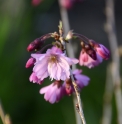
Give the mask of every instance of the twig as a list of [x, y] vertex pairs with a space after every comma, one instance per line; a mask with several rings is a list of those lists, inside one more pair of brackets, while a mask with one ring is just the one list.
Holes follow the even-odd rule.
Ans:
[[0, 116], [3, 124], [12, 124], [9, 116], [10, 115], [4, 114], [4, 112], [1, 101], [0, 102]]
[[1, 102], [0, 100], [0, 116], [3, 123], [3, 124], [7, 124], [5, 122], [5, 116]]
[[[77, 124], [82, 124], [83, 121], [83, 124], [86, 124], [82, 108], [81, 103], [80, 93], [79, 93], [77, 85], [75, 82], [73, 75], [71, 70], [70, 70], [72, 82], [73, 83], [76, 94], [76, 96], [74, 96], [73, 100], [75, 111], [76, 120]], [[63, 26], [65, 33], [65, 34], [68, 33], [68, 32], [70, 29], [68, 17], [67, 10], [64, 8], [60, 6], [60, 2], [59, 0], [60, 11], [62, 19], [63, 24], [64, 28]], [[68, 49], [66, 49], [69, 56], [75, 58], [75, 56], [72, 48], [74, 47], [70, 44], [72, 43], [67, 43], [69, 44], [65, 47]], [[78, 101], [78, 109], [79, 107], [78, 112], [77, 114], [76, 108], [76, 104]], [[76, 69], [76, 66], [74, 65], [71, 67], [74, 69]], [[77, 101], [75, 97], [77, 96]], [[78, 114], [79, 112], [79, 116]], [[80, 118], [81, 116], [81, 120]], [[81, 121], [82, 119], [82, 123]]]
[[111, 84], [112, 82], [111, 67], [113, 65], [109, 64], [107, 68], [107, 74], [105, 75], [107, 75], [106, 79], [106, 83], [104, 97], [103, 111], [102, 124], [111, 124], [112, 112], [112, 106], [111, 102], [112, 102], [113, 89], [113, 85]]
[[77, 97], [78, 105], [78, 111], [80, 116], [82, 120], [82, 123], [85, 124], [86, 124], [86, 123], [83, 112], [81, 104], [80, 92], [79, 91], [77, 84], [76, 84], [71, 70], [70, 69], [71, 78], [75, 91]]
[[113, 83], [114, 87], [114, 91], [116, 103], [117, 110], [118, 120], [118, 124], [122, 124], [122, 99], [121, 84], [120, 71], [119, 73], [120, 66], [120, 62], [119, 53], [117, 49], [118, 49], [117, 40], [115, 28], [115, 24], [114, 9], [114, 0], [106, 0], [106, 16], [107, 20], [106, 25], [106, 33], [107, 31], [110, 46], [112, 59], [112, 73], [111, 71], [112, 75]]

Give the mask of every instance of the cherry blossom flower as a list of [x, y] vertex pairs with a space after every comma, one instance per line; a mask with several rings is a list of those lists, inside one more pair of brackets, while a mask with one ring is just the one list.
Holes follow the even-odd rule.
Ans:
[[55, 82], [51, 84], [48, 86], [44, 87], [40, 90], [40, 94], [44, 94], [44, 97], [46, 101], [48, 101], [53, 104], [53, 103], [57, 102], [64, 96], [65, 92], [64, 87], [61, 83], [61, 81], [55, 81]]
[[81, 89], [89, 84], [90, 78], [88, 76], [81, 74], [82, 71], [78, 69], [77, 69], [73, 71], [73, 73], [77, 86], [78, 84], [79, 89]]
[[30, 79], [30, 83], [31, 82], [39, 84], [42, 84], [43, 82], [43, 81], [38, 79], [35, 73], [33, 72], [30, 76], [29, 81]]
[[[81, 89], [89, 84], [90, 78], [89, 77], [82, 74], [81, 73], [82, 71], [78, 69], [77, 69], [73, 71], [73, 75], [75, 79], [75, 83], [79, 86], [78, 87], [80, 91]], [[68, 95], [70, 95], [75, 91], [73, 85], [71, 81], [71, 79], [69, 79], [64, 82], [65, 84], [65, 88], [67, 96]]]
[[52, 47], [50, 50], [49, 48], [45, 54], [31, 54], [32, 57], [36, 59], [35, 65], [34, 66], [33, 71], [36, 75], [39, 80], [43, 80], [43, 79], [48, 77], [49, 75], [52, 81], [54, 79], [57, 80], [67, 80], [65, 79], [69, 78], [70, 74], [69, 69], [70, 69], [70, 65], [75, 64], [77, 64], [79, 61], [76, 59], [66, 57], [64, 53], [58, 48], [56, 47]]
[[[53, 104], [53, 103], [57, 102], [65, 95], [70, 95], [75, 91], [71, 81], [71, 79], [67, 79], [63, 84], [61, 80], [59, 81], [55, 81], [51, 84], [47, 86], [40, 89], [40, 94], [44, 94], [44, 98], [47, 102], [48, 101]], [[75, 83], [79, 86], [78, 87], [80, 91], [81, 89], [89, 84], [90, 78], [86, 76], [81, 74], [81, 70], [75, 69], [77, 70], [73, 71], [73, 75], [75, 79]]]

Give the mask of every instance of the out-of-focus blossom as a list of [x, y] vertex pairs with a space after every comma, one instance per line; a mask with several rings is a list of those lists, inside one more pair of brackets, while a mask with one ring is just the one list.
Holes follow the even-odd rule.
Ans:
[[[52, 47], [50, 50], [49, 48], [45, 54], [32, 54], [31, 56], [37, 60], [35, 63], [35, 65], [33, 69], [33, 73], [34, 71], [36, 75], [39, 80], [43, 80], [43, 79], [48, 77], [49, 75], [52, 81], [54, 79], [57, 80], [67, 80], [65, 79], [69, 78], [70, 74], [69, 69], [70, 69], [70, 65], [75, 64], [77, 64], [79, 61], [76, 59], [69, 58], [65, 56], [65, 55], [60, 49], [56, 47]], [[37, 57], [38, 55], [38, 59]]]
[[64, 96], [65, 92], [64, 87], [61, 83], [60, 81], [55, 81], [55, 82], [51, 84], [48, 86], [44, 87], [40, 90], [40, 94], [44, 94], [44, 97], [46, 101], [48, 101], [53, 104], [53, 103], [57, 102]]
[[32, 0], [32, 5], [37, 6], [44, 0]]
[[31, 57], [27, 62], [25, 67], [28, 68], [34, 65], [34, 64], [36, 60], [35, 59]]
[[[65, 8], [67, 9], [71, 9], [76, 2], [83, 2], [83, 0], [59, 0], [60, 5]], [[31, 1], [33, 6], [37, 6], [44, 0], [33, 0]]]
[[101, 56], [99, 56], [96, 52], [96, 60], [95, 60], [88, 55], [84, 50], [85, 49], [82, 49], [80, 55], [79, 60], [79, 64], [82, 66], [88, 66], [86, 67], [91, 68], [100, 64], [102, 61], [103, 60]]
[[65, 8], [68, 9], [72, 8], [72, 7], [74, 3], [74, 1], [72, 0], [60, 0], [60, 5]]

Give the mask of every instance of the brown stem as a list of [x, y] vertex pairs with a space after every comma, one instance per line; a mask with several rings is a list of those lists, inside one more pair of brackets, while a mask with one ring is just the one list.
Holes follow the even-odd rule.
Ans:
[[118, 124], [122, 124], [122, 96], [121, 85], [120, 70], [120, 61], [118, 49], [117, 39], [116, 34], [115, 27], [115, 23], [114, 8], [114, 0], [106, 0], [106, 16], [107, 20], [106, 25], [106, 33], [107, 31], [110, 46], [112, 59], [112, 66], [111, 70], [112, 68], [111, 74], [112, 72], [112, 77], [114, 88], [115, 99], [116, 103], [118, 119]]

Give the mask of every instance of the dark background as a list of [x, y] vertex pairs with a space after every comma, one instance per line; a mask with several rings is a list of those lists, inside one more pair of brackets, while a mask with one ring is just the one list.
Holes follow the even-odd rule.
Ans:
[[[25, 64], [31, 54], [26, 51], [26, 48], [30, 42], [44, 34], [51, 32], [57, 31], [59, 29], [57, 27], [60, 19], [61, 19], [60, 15], [59, 6], [57, 0], [44, 0], [39, 6], [35, 7], [31, 5], [31, 0], [0, 0], [0, 97], [5, 113], [8, 113], [10, 116], [13, 124], [39, 124], [43, 123], [48, 124], [52, 123], [55, 124], [75, 124], [75, 117], [72, 96], [68, 97], [64, 97], [58, 103], [52, 104], [45, 101], [43, 95], [40, 95], [39, 92], [40, 88], [50, 83], [48, 78], [42, 86], [29, 82], [29, 77], [33, 69], [26, 69]], [[109, 44], [106, 32], [104, 30], [104, 25], [106, 21], [105, 12], [105, 0], [85, 0], [84, 2], [76, 4], [72, 9], [68, 11], [69, 18], [71, 29], [86, 36], [91, 39], [103, 44], [109, 48]], [[106, 68], [108, 64], [111, 60], [111, 57], [108, 61], [104, 61], [101, 65], [92, 69], [89, 69], [85, 67], [78, 67], [83, 70], [83, 74], [88, 75], [91, 79], [90, 84], [82, 90], [81, 95], [85, 117], [88, 124], [98, 124], [101, 122], [103, 105], [103, 96], [105, 87], [106, 75]], [[116, 0], [115, 5], [115, 15], [117, 30], [117, 36], [119, 45], [122, 45], [122, 0]], [[116, 111], [114, 97], [113, 98], [113, 105], [112, 124], [116, 124]], [[78, 57], [80, 50], [79, 48], [76, 56]]]

